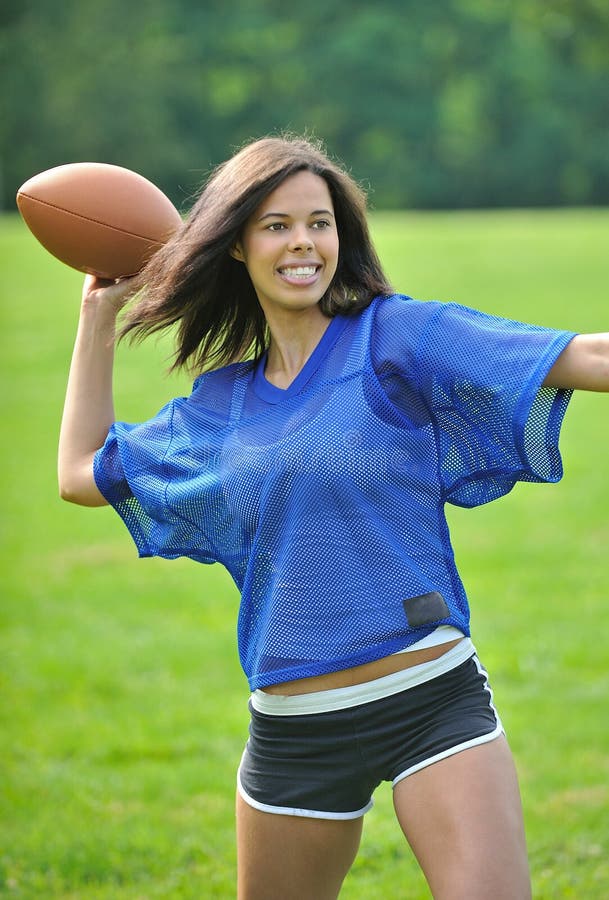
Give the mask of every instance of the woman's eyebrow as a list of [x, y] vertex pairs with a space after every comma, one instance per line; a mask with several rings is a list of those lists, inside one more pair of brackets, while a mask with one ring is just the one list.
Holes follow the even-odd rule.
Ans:
[[[269, 211], [258, 218], [258, 221], [261, 221], [265, 219], [270, 217], [281, 218], [289, 218], [289, 214], [285, 213]], [[334, 217], [332, 211], [325, 209], [320, 209], [311, 211], [310, 216], [314, 216], [323, 214], [328, 215]]]

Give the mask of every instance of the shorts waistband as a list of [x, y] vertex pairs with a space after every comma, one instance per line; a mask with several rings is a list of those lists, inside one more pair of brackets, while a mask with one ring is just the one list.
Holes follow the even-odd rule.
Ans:
[[255, 690], [250, 698], [253, 707], [257, 712], [268, 715], [303, 715], [323, 713], [356, 706], [386, 697], [409, 689], [444, 674], [460, 665], [475, 654], [475, 648], [470, 638], [464, 638], [460, 643], [438, 658], [382, 677], [369, 682], [341, 688], [295, 695], [287, 695], [269, 694], [261, 690]]

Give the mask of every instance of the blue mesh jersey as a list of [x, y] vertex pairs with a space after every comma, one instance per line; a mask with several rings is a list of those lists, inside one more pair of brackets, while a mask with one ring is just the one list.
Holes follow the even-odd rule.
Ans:
[[94, 462], [98, 488], [126, 522], [141, 556], [188, 557], [203, 563], [220, 562], [228, 569], [241, 592], [238, 632], [240, 658], [252, 689], [363, 664], [409, 647], [440, 625], [452, 625], [469, 635], [468, 601], [455, 566], [444, 510], [445, 502], [473, 508], [508, 493], [517, 481], [552, 482], [563, 476], [557, 440], [570, 393], [541, 387], [544, 377], [574, 334], [508, 321], [451, 303], [423, 302], [398, 295], [376, 298], [358, 315], [335, 317], [295, 381], [284, 391], [264, 379], [265, 360], [237, 363], [200, 375], [189, 398], [174, 399], [146, 424], [115, 423]]

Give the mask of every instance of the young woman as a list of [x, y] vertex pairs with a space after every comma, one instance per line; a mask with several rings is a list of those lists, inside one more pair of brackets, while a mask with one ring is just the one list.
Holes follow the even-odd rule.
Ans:
[[[252, 691], [250, 735], [239, 770], [237, 799], [238, 889], [241, 900], [335, 898], [358, 849], [363, 816], [380, 781], [393, 782], [396, 815], [436, 898], [527, 898], [530, 890], [520, 799], [514, 766], [484, 671], [471, 644], [467, 599], [455, 567], [443, 510], [446, 501], [470, 507], [506, 494], [517, 481], [556, 481], [562, 476], [557, 437], [572, 388], [609, 391], [609, 335], [576, 335], [498, 319], [455, 304], [417, 301], [392, 292], [368, 236], [364, 197], [350, 178], [309, 141], [267, 137], [246, 147], [213, 174], [181, 230], [136, 279], [109, 284], [87, 277], [60, 438], [59, 477], [62, 497], [89, 506], [111, 503], [126, 522], [140, 553], [224, 563], [241, 591], [238, 650]], [[173, 400], [152, 421], [135, 426], [113, 421], [112, 363], [117, 313], [137, 290], [120, 332], [141, 336], [177, 324], [176, 363], [199, 371], [190, 397]]]

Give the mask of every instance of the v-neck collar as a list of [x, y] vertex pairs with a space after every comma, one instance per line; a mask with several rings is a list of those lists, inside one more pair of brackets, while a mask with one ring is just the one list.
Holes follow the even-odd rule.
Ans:
[[264, 374], [267, 360], [267, 353], [265, 352], [256, 365], [253, 378], [253, 386], [256, 393], [260, 398], [270, 403], [277, 403], [298, 393], [308, 382], [332, 347], [346, 323], [347, 317], [340, 315], [335, 315], [332, 319], [309, 357], [300, 371], [287, 388], [281, 388], [271, 383]]

